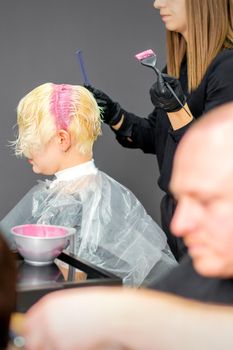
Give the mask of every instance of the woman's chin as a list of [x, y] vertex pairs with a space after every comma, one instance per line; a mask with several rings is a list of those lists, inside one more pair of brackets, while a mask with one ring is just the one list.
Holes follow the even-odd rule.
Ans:
[[42, 172], [40, 171], [41, 170], [36, 167], [34, 166], [33, 165], [32, 170], [35, 174], [42, 174]]

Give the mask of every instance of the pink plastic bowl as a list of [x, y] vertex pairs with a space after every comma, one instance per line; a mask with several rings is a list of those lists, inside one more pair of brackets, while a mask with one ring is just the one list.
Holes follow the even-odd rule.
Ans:
[[62, 226], [47, 225], [33, 224], [22, 225], [16, 226], [11, 229], [17, 249], [24, 258], [27, 263], [38, 266], [51, 264], [54, 260], [70, 243], [72, 236], [76, 233], [76, 229]]

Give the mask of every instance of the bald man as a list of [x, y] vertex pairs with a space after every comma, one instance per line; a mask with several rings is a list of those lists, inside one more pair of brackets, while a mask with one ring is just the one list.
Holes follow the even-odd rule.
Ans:
[[[43, 349], [69, 350], [74, 349], [89, 350], [93, 349], [176, 350], [207, 350], [232, 349], [233, 339], [233, 307], [217, 306], [188, 301], [171, 295], [145, 290], [108, 288], [92, 288], [51, 293], [34, 306], [27, 315], [26, 328], [26, 338], [28, 350]], [[172, 223], [172, 229], [175, 234], [184, 238], [188, 248], [190, 257], [181, 263], [164, 282], [164, 289], [180, 295], [185, 295], [191, 298], [232, 304], [233, 298], [233, 139], [233, 104], [229, 104], [212, 111], [191, 127], [180, 143], [175, 157], [173, 174], [171, 181], [171, 189], [177, 200], [177, 207]]]
[[173, 173], [170, 184], [170, 188], [177, 201], [177, 207], [170, 227], [174, 235], [183, 238], [188, 250], [189, 256], [182, 261], [179, 267], [175, 269], [172, 273], [159, 284], [154, 286], [157, 290], [169, 292], [182, 296], [199, 300], [228, 303], [233, 304], [233, 155], [233, 104], [231, 103], [213, 110], [195, 124], [183, 138], [176, 152], [174, 163]]

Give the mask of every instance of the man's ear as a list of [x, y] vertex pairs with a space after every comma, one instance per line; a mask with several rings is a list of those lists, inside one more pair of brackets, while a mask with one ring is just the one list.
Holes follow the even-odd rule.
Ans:
[[69, 133], [65, 130], [62, 129], [57, 132], [57, 136], [60, 147], [60, 149], [64, 152], [68, 151], [71, 146], [71, 137]]

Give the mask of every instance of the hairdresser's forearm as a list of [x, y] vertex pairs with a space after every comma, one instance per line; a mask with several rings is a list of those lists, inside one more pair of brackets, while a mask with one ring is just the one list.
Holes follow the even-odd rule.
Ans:
[[122, 116], [120, 120], [116, 125], [112, 125], [112, 128], [115, 130], [119, 130], [122, 125], [122, 124], [124, 120], [124, 116], [122, 113]]
[[176, 112], [170, 113], [168, 113], [168, 115], [169, 119], [172, 126], [173, 130], [177, 130], [181, 128], [190, 123], [193, 119], [192, 113], [191, 112], [187, 103], [183, 106], [185, 107]]
[[[118, 130], [120, 129], [123, 123], [124, 119], [124, 114], [123, 114], [120, 121], [115, 125], [112, 125], [112, 128], [117, 131]], [[130, 142], [132, 142], [132, 139], [129, 137], [127, 137], [127, 140]]]
[[[186, 109], [180, 109], [179, 111], [171, 113], [168, 113], [168, 116], [173, 129], [173, 130], [177, 130], [190, 123], [193, 119], [192, 113], [191, 112], [189, 108], [187, 102], [184, 107]], [[119, 130], [121, 127], [123, 123], [124, 119], [124, 115], [123, 114], [120, 120], [116, 125], [112, 125], [112, 128], [115, 130]]]

